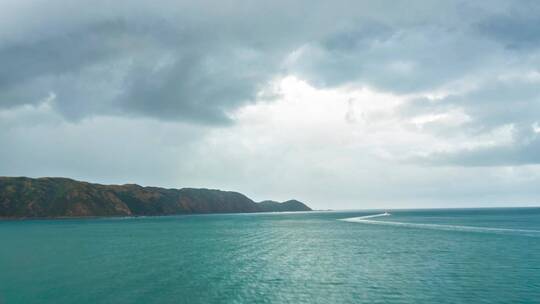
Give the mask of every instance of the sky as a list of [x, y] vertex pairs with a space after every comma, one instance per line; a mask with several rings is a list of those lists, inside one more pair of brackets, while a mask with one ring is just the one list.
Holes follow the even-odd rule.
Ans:
[[408, 1], [301, 1], [200, 1], [4, 0], [0, 2], [0, 176], [60, 176], [106, 184], [133, 183], [171, 188], [194, 187], [240, 191], [256, 201], [298, 199], [317, 209], [424, 208], [459, 207], [540, 206], [540, 1]]

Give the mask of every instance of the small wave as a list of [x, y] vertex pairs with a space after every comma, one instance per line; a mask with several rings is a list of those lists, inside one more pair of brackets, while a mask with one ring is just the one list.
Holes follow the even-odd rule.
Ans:
[[516, 234], [528, 236], [540, 237], [540, 230], [517, 229], [507, 228], [488, 227], [468, 226], [456, 225], [436, 224], [414, 223], [387, 221], [368, 220], [370, 218], [390, 215], [388, 214], [377, 214], [374, 215], [350, 218], [340, 219], [342, 221], [369, 224], [391, 226], [398, 226], [410, 228], [414, 228], [449, 231], [461, 231], [470, 232], [487, 233], [510, 234]]

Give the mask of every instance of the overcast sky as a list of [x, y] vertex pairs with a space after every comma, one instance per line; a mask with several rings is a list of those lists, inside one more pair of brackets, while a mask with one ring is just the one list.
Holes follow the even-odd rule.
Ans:
[[369, 208], [510, 206], [540, 205], [540, 1], [357, 1], [142, 1], [4, 0], [0, 2], [0, 176], [61, 176], [101, 183], [129, 183], [176, 188], [200, 187], [239, 191], [256, 200], [297, 198], [316, 208], [348, 209]]

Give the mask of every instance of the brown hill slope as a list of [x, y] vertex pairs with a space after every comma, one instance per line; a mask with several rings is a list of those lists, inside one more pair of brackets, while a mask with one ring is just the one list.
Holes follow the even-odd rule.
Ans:
[[217, 190], [185, 188], [181, 189], [168, 189], [153, 187], [144, 187], [132, 184], [122, 185], [105, 185], [82, 182], [65, 178], [0, 177], [0, 217], [14, 218], [29, 217], [65, 217], [163, 215], [199, 213], [230, 213], [253, 212], [298, 211], [310, 211], [311, 209], [301, 202], [293, 200], [282, 203], [267, 201], [260, 203], [256, 203], [241, 193]]

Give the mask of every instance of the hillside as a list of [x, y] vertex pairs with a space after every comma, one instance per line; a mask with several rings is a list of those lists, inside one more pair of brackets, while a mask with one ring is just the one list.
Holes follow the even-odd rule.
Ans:
[[50, 178], [0, 177], [0, 217], [9, 218], [42, 217], [75, 217], [165, 215], [203, 213], [233, 213], [256, 212], [309, 211], [312, 210], [301, 202], [294, 200], [281, 203], [270, 201], [257, 203], [240, 193], [219, 190], [187, 188], [179, 189], [169, 189], [154, 187], [143, 187], [135, 184], [117, 185], [105, 185], [83, 182], [65, 178]]

